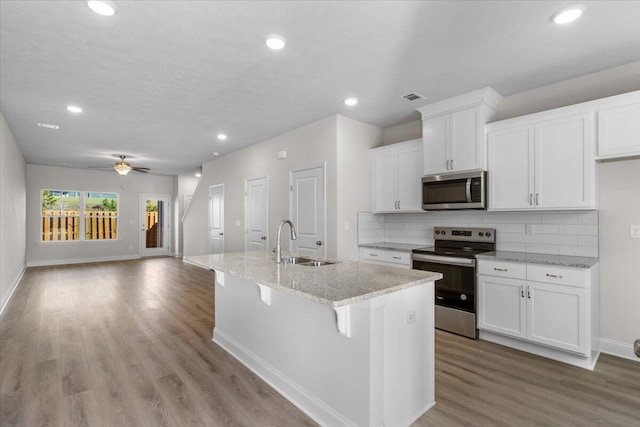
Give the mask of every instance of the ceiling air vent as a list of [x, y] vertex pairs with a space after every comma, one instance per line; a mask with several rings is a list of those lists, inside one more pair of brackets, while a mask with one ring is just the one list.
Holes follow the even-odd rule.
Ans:
[[418, 94], [414, 92], [415, 93], [410, 93], [406, 95], [403, 96], [403, 100], [404, 99], [409, 102], [415, 102], [419, 100], [423, 100], [427, 98], [426, 97], [422, 95]]

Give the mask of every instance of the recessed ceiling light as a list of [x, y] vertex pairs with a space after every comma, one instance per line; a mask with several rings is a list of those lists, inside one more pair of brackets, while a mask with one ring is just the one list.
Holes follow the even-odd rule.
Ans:
[[345, 105], [350, 106], [354, 106], [358, 104], [358, 99], [354, 97], [349, 97], [344, 100]]
[[551, 18], [552, 22], [559, 24], [566, 24], [575, 21], [579, 17], [580, 17], [585, 9], [585, 5], [572, 5], [574, 6], [567, 7], [555, 13]]
[[44, 128], [58, 130], [61, 128], [57, 125], [44, 123], [37, 123], [38, 126]]
[[222, 141], [226, 140], [227, 139], [227, 135], [222, 133], [221, 133], [217, 135], [217, 139], [221, 140]]
[[270, 49], [277, 50], [283, 49], [286, 43], [286, 39], [283, 36], [276, 34], [271, 34], [266, 37], [266, 44]]
[[115, 5], [111, 1], [107, 0], [86, 0], [88, 7], [94, 12], [103, 16], [113, 16], [116, 12]]
[[66, 107], [69, 112], [77, 114], [82, 112], [83, 111], [81, 107], [73, 105], [69, 105]]
[[201, 173], [200, 172], [196, 172], [195, 175], [197, 177], [201, 177]]

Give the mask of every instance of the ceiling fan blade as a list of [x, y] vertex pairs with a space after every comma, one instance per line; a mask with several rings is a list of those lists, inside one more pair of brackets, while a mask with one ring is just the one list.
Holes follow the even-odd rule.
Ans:
[[139, 167], [132, 167], [131, 170], [134, 171], [143, 173], [147, 173], [151, 170], [149, 168]]

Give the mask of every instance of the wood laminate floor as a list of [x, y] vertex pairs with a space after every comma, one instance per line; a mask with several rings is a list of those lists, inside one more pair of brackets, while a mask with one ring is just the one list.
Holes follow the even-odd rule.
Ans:
[[[0, 320], [0, 426], [307, 426], [314, 422], [210, 340], [214, 319], [213, 273], [169, 257], [140, 260], [50, 267], [29, 268]], [[436, 336], [436, 406], [416, 422], [415, 426], [640, 426], [640, 363], [602, 355], [594, 373], [482, 341], [476, 341], [437, 331]]]

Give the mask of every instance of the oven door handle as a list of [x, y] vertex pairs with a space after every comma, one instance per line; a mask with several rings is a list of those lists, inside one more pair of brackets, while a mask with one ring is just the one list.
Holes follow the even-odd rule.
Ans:
[[413, 254], [413, 261], [425, 261], [440, 264], [454, 265], [458, 266], [473, 267], [475, 266], [475, 259], [459, 258], [440, 256], [435, 256], [420, 254]]

